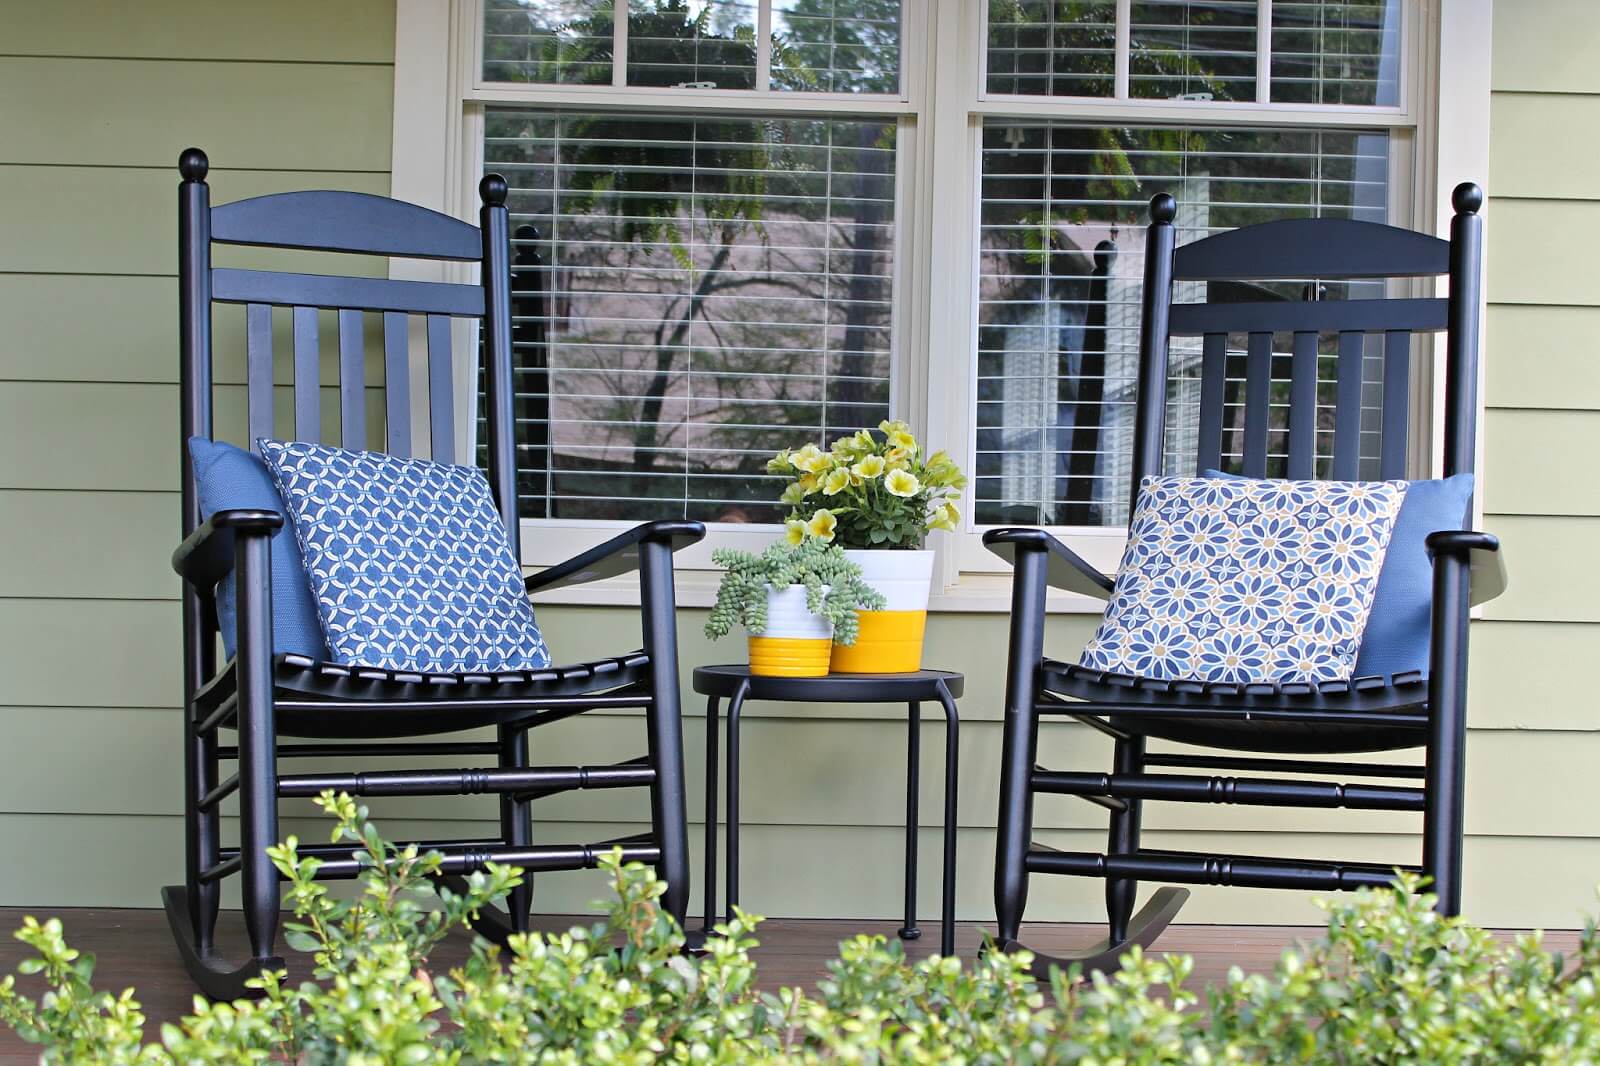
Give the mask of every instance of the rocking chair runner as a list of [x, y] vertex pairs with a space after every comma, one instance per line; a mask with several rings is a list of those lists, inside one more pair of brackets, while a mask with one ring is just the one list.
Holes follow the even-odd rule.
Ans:
[[[1422, 873], [1448, 915], [1460, 911], [1468, 607], [1499, 594], [1506, 580], [1495, 537], [1479, 532], [1437, 531], [1427, 541], [1433, 562], [1430, 671], [1318, 684], [1230, 684], [1156, 680], [1092, 670], [1045, 657], [1043, 646], [1046, 586], [1106, 599], [1114, 583], [1042, 529], [1007, 528], [988, 531], [984, 543], [1014, 567], [995, 882], [999, 943], [1016, 950], [1031, 873], [1068, 874], [1106, 878], [1108, 939], [1073, 957], [1036, 956], [1036, 970], [1082, 962], [1087, 970], [1112, 968], [1131, 944], [1148, 946], [1175, 917], [1189, 891], [1165, 886], [1134, 916], [1138, 881], [1325, 890], [1384, 885], [1394, 877], [1390, 864], [1189, 853], [1140, 847], [1141, 806], [1145, 800], [1421, 812], [1423, 817]], [[1354, 480], [1360, 467], [1361, 399], [1366, 333], [1383, 334], [1381, 478], [1405, 478], [1410, 333], [1446, 332], [1445, 474], [1473, 470], [1482, 191], [1466, 183], [1456, 189], [1450, 241], [1372, 223], [1321, 219], [1270, 222], [1213, 236], [1175, 249], [1175, 201], [1165, 193], [1152, 199], [1147, 236], [1132, 486], [1162, 471], [1170, 336], [1202, 337], [1199, 436], [1194, 474], [1221, 467], [1229, 334], [1248, 334], [1242, 409], [1244, 475], [1267, 477], [1274, 333], [1293, 334], [1285, 472], [1290, 479], [1316, 477], [1318, 334], [1338, 334], [1331, 476]], [[1402, 278], [1449, 275], [1448, 298], [1172, 304], [1174, 281]], [[1031, 842], [1034, 797], [1039, 794], [1077, 795], [1111, 811], [1106, 853], [1062, 852]], [[1036, 765], [1039, 720], [1045, 715], [1067, 715], [1114, 738], [1114, 765], [1110, 774], [1055, 772]], [[1422, 747], [1423, 765], [1380, 765], [1234, 755], [1238, 751], [1329, 755]], [[1150, 768], [1419, 780], [1421, 787], [1150, 772]], [[1214, 749], [1198, 756], [1147, 752], [1149, 737]]]
[[[183, 541], [172, 561], [183, 582], [186, 881], [162, 892], [169, 920], [191, 976], [211, 998], [243, 996], [245, 980], [282, 963], [274, 954], [280, 880], [265, 851], [279, 839], [277, 800], [335, 789], [358, 795], [499, 795], [500, 834], [491, 839], [422, 842], [444, 854], [443, 874], [458, 878], [494, 860], [535, 871], [586, 869], [616, 845], [627, 859], [653, 863], [667, 885], [663, 906], [682, 921], [689, 893], [672, 552], [704, 536], [703, 525], [682, 520], [647, 523], [525, 581], [529, 592], [641, 571], [643, 649], [609, 659], [536, 671], [435, 675], [367, 669], [274, 652], [268, 539], [285, 517], [270, 510], [223, 510], [202, 524], [194, 472], [186, 460], [182, 476]], [[410, 452], [408, 317], [425, 318], [432, 458], [454, 459], [450, 318], [481, 319], [485, 367], [489, 483], [516, 553], [518, 528], [512, 386], [507, 184], [495, 174], [481, 182], [480, 228], [407, 203], [349, 192], [290, 192], [210, 207], [206, 155], [192, 148], [179, 159], [182, 440], [213, 434], [212, 304], [245, 304], [250, 438], [273, 436], [272, 306], [293, 307], [294, 431], [300, 441], [320, 439], [317, 309], [337, 310], [342, 446], [365, 449], [363, 313], [380, 314], [383, 321], [387, 451], [401, 457]], [[210, 264], [213, 243], [477, 262], [482, 270], [479, 284], [429, 283], [221, 268]], [[533, 844], [530, 807], [535, 799], [576, 788], [648, 787], [652, 830], [631, 838], [583, 845]], [[530, 767], [527, 731], [594, 708], [643, 707], [648, 755], [608, 766]], [[280, 774], [280, 759], [488, 755], [491, 768]], [[222, 881], [239, 873], [251, 952], [243, 962], [225, 961], [213, 943]], [[217, 664], [215, 586], [230, 571], [237, 577], [237, 652], [232, 661]], [[483, 914], [478, 931], [497, 939], [529, 927], [531, 880], [511, 893], [507, 911]], [[352, 878], [361, 871], [348, 846], [302, 846], [323, 860], [319, 877]], [[235, 791], [240, 803], [240, 843], [222, 846], [220, 806]], [[447, 734], [493, 726], [496, 740], [393, 742], [390, 738]], [[353, 743], [279, 743], [282, 737], [337, 739]], [[237, 746], [223, 745], [219, 733], [237, 731]], [[219, 764], [229, 760], [238, 771], [222, 779]]]

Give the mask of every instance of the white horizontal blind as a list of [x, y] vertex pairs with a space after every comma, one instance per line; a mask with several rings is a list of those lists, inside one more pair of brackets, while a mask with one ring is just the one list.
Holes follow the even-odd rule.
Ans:
[[992, 94], [1109, 97], [1115, 92], [1116, 3], [1112, 0], [1102, 0], [1066, 5], [1054, 0], [988, 0], [987, 90]]
[[1271, 23], [1271, 99], [1296, 103], [1393, 106], [1399, 103], [1399, 65], [1400, 0], [1367, 0], [1363, 2], [1331, 2], [1327, 0], [1274, 0]]
[[900, 0], [773, 0], [771, 85], [774, 90], [889, 94], [899, 92], [901, 44]]
[[[1265, 97], [1272, 102], [1358, 106], [1399, 104], [1401, 0], [1273, 0], [1267, 40], [1270, 80]], [[1261, 0], [1132, 0], [1127, 6], [1127, 94], [1129, 98], [1245, 102], [1256, 101]], [[992, 94], [1110, 98], [1116, 95], [1118, 5], [1112, 0], [987, 0], [986, 90]]]
[[[897, 94], [900, 88], [902, 0], [485, 0], [482, 74], [487, 82], [612, 85], [617, 65], [623, 69], [622, 83], [630, 87], [679, 87], [728, 90], [873, 94]], [[770, 64], [762, 68], [758, 38], [764, 7], [770, 12]], [[626, 3], [626, 38], [617, 40], [614, 3]]]
[[[1286, 217], [1328, 216], [1386, 221], [1389, 135], [1382, 131], [1084, 126], [1071, 123], [994, 119], [983, 130], [974, 512], [977, 524], [1120, 525], [1126, 523], [1141, 298], [1143, 232], [1149, 197], [1164, 190], [1177, 198], [1179, 243], [1235, 227]], [[1167, 451], [1168, 469], [1192, 474], [1197, 451], [1199, 344], [1177, 339], [1171, 355]], [[1233, 294], [1180, 284], [1175, 300], [1303, 298], [1306, 281], [1292, 279], [1276, 285], [1247, 287]], [[1242, 394], [1232, 381], [1225, 425], [1234, 425]], [[1375, 430], [1381, 392], [1365, 391]], [[1242, 441], [1225, 433], [1224, 452], [1237, 457]], [[1287, 443], [1278, 431], [1268, 448], [1281, 457]], [[1331, 434], [1324, 433], [1319, 452], [1331, 453]], [[1323, 289], [1323, 298], [1341, 298], [1348, 291]], [[1331, 407], [1332, 392], [1324, 390], [1319, 402]], [[1363, 454], [1377, 455], [1376, 438]]]
[[627, 84], [631, 86], [685, 86], [722, 89], [755, 89], [757, 65], [756, 31], [758, 14], [756, 0], [628, 0]]
[[1133, 0], [1130, 12], [1129, 92], [1132, 97], [1158, 99], [1189, 98], [1252, 102], [1256, 97], [1256, 0]]
[[[723, 521], [774, 521], [780, 481], [765, 474], [765, 462], [775, 451], [874, 425], [889, 414], [895, 135], [893, 123], [839, 120], [587, 114], [493, 108], [486, 114], [485, 167], [508, 178], [516, 257], [524, 266], [515, 285], [518, 436], [522, 513], [528, 517], [632, 520], [670, 516]], [[536, 254], [544, 266], [535, 273], [547, 295], [531, 294], [527, 266]]]
[[485, 0], [484, 15], [482, 71], [486, 81], [539, 83], [610, 84], [612, 80], [614, 23], [613, 0]]

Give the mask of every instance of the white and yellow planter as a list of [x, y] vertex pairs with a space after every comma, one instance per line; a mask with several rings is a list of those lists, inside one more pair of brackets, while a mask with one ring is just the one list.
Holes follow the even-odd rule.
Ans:
[[825, 676], [829, 671], [833, 627], [831, 622], [812, 613], [808, 608], [805, 586], [796, 584], [782, 589], [767, 588], [767, 625], [762, 635], [751, 634], [748, 639], [751, 674], [761, 676], [794, 677]]
[[847, 558], [862, 568], [864, 581], [883, 595], [887, 602], [885, 610], [858, 612], [859, 632], [854, 645], [833, 645], [830, 669], [837, 673], [897, 673], [920, 670], [934, 557], [932, 550], [849, 550], [844, 551]]

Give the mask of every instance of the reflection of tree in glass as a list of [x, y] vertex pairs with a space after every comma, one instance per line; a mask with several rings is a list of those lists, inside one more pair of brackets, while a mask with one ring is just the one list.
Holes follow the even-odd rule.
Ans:
[[486, 0], [483, 51], [484, 74], [488, 80], [541, 83], [607, 84], [612, 81], [613, 39], [613, 0]]
[[[867, 425], [887, 416], [890, 267], [893, 209], [893, 124], [838, 121], [530, 113], [490, 110], [490, 167], [508, 155], [521, 212], [560, 220], [550, 262], [567, 287], [551, 338], [565, 353], [554, 366], [556, 496], [581, 496], [579, 517], [657, 516], [660, 506], [627, 503], [688, 493], [690, 516], [762, 518], [776, 490], [764, 483], [764, 463], [772, 451]], [[629, 83], [714, 80], [721, 87], [754, 71], [753, 3], [694, 0], [634, 0], [629, 9]], [[610, 70], [609, 7], [589, 1], [584, 17], [550, 26], [543, 55], [568, 70]], [[802, 0], [802, 17], [828, 6]], [[815, 81], [794, 58], [787, 69]]]
[[901, 0], [775, 0], [771, 66], [773, 88], [800, 91], [890, 93], [899, 91], [900, 16]]

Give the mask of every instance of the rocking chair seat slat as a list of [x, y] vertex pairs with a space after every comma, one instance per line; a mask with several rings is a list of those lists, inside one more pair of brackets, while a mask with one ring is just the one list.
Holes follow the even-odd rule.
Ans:
[[[1346, 682], [1258, 684], [1244, 685], [1136, 678], [1084, 668], [1075, 664], [1046, 659], [1043, 669], [1043, 689], [1051, 696], [1077, 702], [1060, 702], [1063, 713], [1095, 714], [1099, 704], [1113, 728], [1130, 734], [1245, 751], [1350, 753], [1414, 747], [1423, 743], [1427, 687], [1425, 679], [1415, 671], [1391, 677], [1365, 677]], [[1208, 709], [1231, 715], [1227, 718], [1198, 718], [1195, 713]], [[1393, 714], [1393, 725], [1382, 719]]]
[[[274, 687], [282, 702], [277, 713], [280, 736], [357, 739], [409, 735], [429, 735], [522, 721], [544, 716], [539, 701], [546, 698], [570, 703], [573, 697], [612, 698], [639, 684], [648, 674], [650, 658], [642, 651], [625, 656], [537, 671], [510, 672], [493, 676], [478, 674], [419, 674], [322, 662], [298, 655], [276, 656]], [[196, 704], [208, 713], [231, 702], [235, 668], [230, 662]], [[231, 713], [221, 724], [232, 729]], [[563, 708], [577, 714], [588, 708]]]

